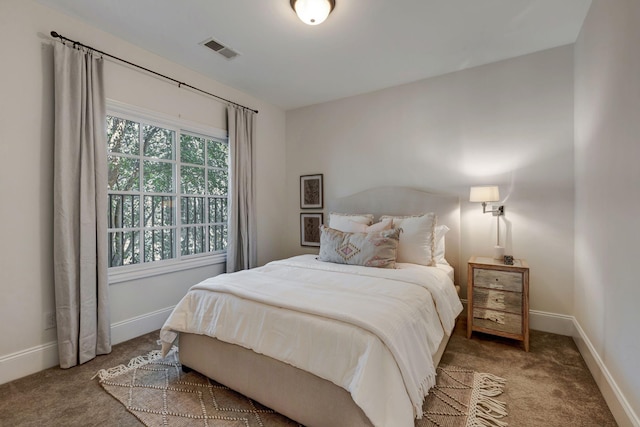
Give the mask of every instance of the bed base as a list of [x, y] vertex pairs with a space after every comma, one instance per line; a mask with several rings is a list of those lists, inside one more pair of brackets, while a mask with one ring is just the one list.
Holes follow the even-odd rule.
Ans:
[[[202, 374], [308, 427], [345, 425], [352, 426], [373, 426], [362, 410], [355, 403], [345, 389], [317, 376], [272, 358], [259, 354], [240, 346], [228, 343], [206, 336], [181, 332], [179, 342], [181, 364]], [[444, 352], [449, 337], [445, 337], [433, 359], [436, 367]]]

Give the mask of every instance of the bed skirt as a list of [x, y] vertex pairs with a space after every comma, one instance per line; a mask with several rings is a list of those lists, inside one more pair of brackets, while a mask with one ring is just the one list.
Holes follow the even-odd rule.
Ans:
[[[206, 336], [180, 332], [179, 344], [180, 350], [180, 360], [183, 365], [219, 382], [308, 427], [345, 425], [352, 426], [373, 426], [362, 410], [355, 403], [345, 389], [317, 376], [267, 356], [259, 354], [240, 346], [228, 343]], [[446, 335], [433, 358], [436, 367], [444, 352], [449, 337]]]

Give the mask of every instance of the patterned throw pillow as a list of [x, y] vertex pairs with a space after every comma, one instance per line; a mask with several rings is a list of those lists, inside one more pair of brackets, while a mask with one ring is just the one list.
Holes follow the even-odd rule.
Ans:
[[401, 229], [393, 229], [367, 233], [352, 233], [344, 232], [323, 226], [321, 228], [320, 250], [319, 257], [320, 261], [344, 264], [384, 268], [395, 268], [397, 250]]

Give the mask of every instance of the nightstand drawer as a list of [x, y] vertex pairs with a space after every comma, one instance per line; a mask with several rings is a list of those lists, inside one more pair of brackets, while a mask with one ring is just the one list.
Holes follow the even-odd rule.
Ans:
[[484, 328], [493, 331], [498, 331], [513, 334], [522, 334], [522, 316], [514, 314], [479, 308], [473, 308], [473, 323], [474, 327]]
[[473, 288], [473, 307], [491, 309], [508, 312], [522, 315], [522, 293], [516, 292], [508, 292], [485, 288]]
[[490, 269], [474, 268], [473, 281], [474, 287], [481, 287], [512, 291], [515, 292], [522, 292], [523, 278], [522, 274], [518, 272], [492, 270]]

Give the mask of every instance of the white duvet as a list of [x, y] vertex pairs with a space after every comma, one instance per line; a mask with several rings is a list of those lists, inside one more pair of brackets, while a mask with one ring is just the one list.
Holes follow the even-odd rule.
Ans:
[[435, 383], [435, 368], [431, 359], [445, 335], [451, 330], [462, 307], [452, 282], [444, 270], [411, 264], [398, 264], [396, 269], [384, 269], [317, 262], [315, 255], [304, 255], [285, 260], [273, 262], [257, 269], [216, 276], [193, 286], [173, 311], [160, 332], [164, 352], [168, 350], [179, 332], [202, 334], [244, 347], [290, 364], [334, 383], [349, 391], [354, 401], [376, 426], [412, 426], [415, 418], [422, 418], [422, 403], [428, 391]]

